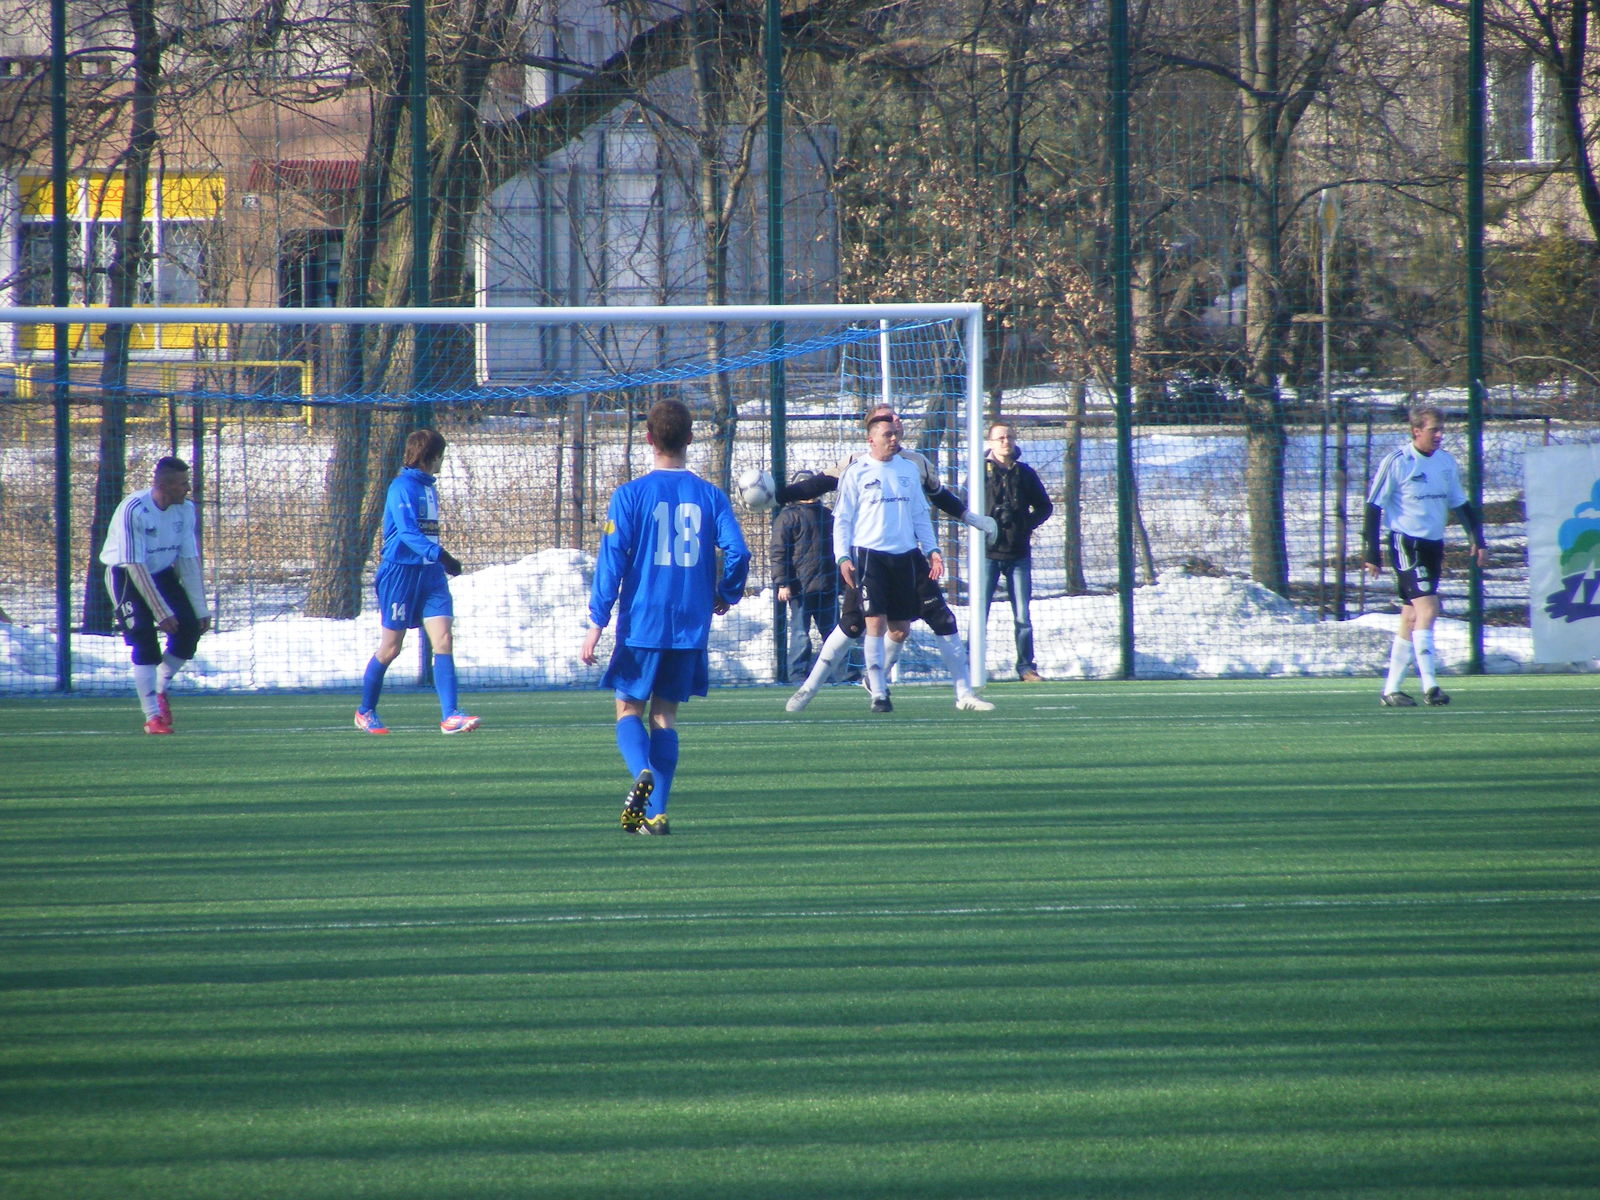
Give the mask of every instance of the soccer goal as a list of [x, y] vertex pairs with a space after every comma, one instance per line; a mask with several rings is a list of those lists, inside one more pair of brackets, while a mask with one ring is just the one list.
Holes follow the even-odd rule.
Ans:
[[[932, 456], [949, 484], [982, 487], [982, 319], [977, 304], [706, 307], [396, 309], [0, 309], [0, 418], [4, 424], [4, 505], [31, 519], [0, 522], [0, 691], [126, 689], [127, 651], [109, 629], [94, 562], [106, 517], [122, 494], [147, 486], [154, 460], [172, 453], [190, 462], [215, 621], [186, 680], [213, 689], [354, 688], [378, 635], [371, 597], [384, 489], [399, 467], [405, 433], [423, 423], [439, 429], [449, 443], [439, 483], [443, 540], [466, 568], [454, 583], [456, 660], [466, 687], [588, 687], [599, 675], [578, 660], [593, 556], [611, 489], [650, 467], [642, 419], [657, 398], [682, 398], [697, 418], [690, 466], [727, 489], [748, 468], [827, 471], [864, 443], [863, 412], [885, 400], [903, 415], [907, 443]], [[749, 596], [716, 626], [711, 649], [714, 683], [770, 683], [777, 675], [782, 613], [772, 596], [768, 514], [735, 502], [754, 554]], [[973, 603], [984, 551], [960, 524], [940, 519], [953, 605]], [[984, 623], [964, 619], [978, 683], [982, 681]], [[901, 660], [909, 678], [939, 674], [932, 649]], [[182, 326], [182, 339], [154, 336], [160, 326]]]

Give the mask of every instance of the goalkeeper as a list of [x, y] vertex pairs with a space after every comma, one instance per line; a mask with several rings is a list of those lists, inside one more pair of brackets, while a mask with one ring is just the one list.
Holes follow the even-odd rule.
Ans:
[[[785, 704], [788, 712], [802, 712], [826, 680], [865, 634], [865, 621], [857, 588], [846, 584], [841, 587], [840, 621], [829, 635], [808, 677]], [[931, 577], [925, 561], [918, 563], [920, 617], [936, 636], [938, 647], [950, 671], [965, 680], [964, 648], [960, 644], [957, 621], [937, 580]], [[991, 542], [998, 531], [994, 518], [969, 510], [963, 501], [942, 484], [933, 462], [917, 451], [902, 447], [896, 453], [917, 467], [929, 504], [982, 532]], [[820, 473], [800, 482], [772, 489], [777, 503], [786, 504], [814, 498], [836, 489], [844, 472], [867, 452], [850, 454], [832, 475]], [[890, 415], [897, 440], [903, 433], [903, 422], [891, 406], [881, 404], [868, 411], [863, 422], [868, 425], [879, 416]], [[891, 638], [885, 642], [885, 677], [892, 671], [905, 641]], [[973, 696], [968, 704], [993, 707]]]
[[355, 727], [375, 736], [390, 733], [376, 710], [386, 671], [402, 650], [408, 628], [423, 627], [432, 648], [434, 681], [441, 708], [441, 732], [448, 735], [472, 731], [481, 719], [458, 708], [456, 669], [453, 656], [453, 601], [446, 576], [460, 575], [462, 565], [440, 545], [438, 498], [435, 483], [445, 453], [446, 441], [436, 430], [418, 429], [408, 435], [403, 468], [388, 488], [383, 519], [383, 547], [375, 584], [382, 627], [379, 646], [364, 671], [361, 701], [354, 718]]

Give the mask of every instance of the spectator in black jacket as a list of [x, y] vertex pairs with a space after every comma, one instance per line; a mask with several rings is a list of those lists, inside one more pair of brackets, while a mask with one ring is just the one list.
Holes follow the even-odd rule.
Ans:
[[1031, 619], [1031, 536], [1050, 516], [1054, 508], [1036, 471], [1022, 461], [1012, 426], [998, 421], [989, 427], [985, 462], [987, 507], [999, 530], [986, 551], [989, 564], [986, 609], [992, 604], [1001, 578], [1006, 579], [1014, 622], [1017, 674], [1022, 682], [1038, 682], [1041, 678], [1035, 665], [1033, 629]]
[[[778, 600], [788, 603], [788, 668], [791, 679], [805, 679], [817, 654], [811, 642], [808, 627], [814, 627], [820, 640], [826, 638], [838, 620], [837, 599], [838, 571], [832, 555], [833, 518], [830, 510], [815, 498], [783, 506], [774, 521], [771, 534], [771, 562]], [[801, 469], [792, 476], [791, 485], [814, 477], [814, 472]]]

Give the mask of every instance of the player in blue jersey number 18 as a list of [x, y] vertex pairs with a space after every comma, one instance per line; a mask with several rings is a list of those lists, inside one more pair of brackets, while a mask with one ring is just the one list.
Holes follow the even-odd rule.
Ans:
[[652, 406], [645, 426], [655, 469], [617, 489], [611, 497], [598, 554], [590, 602], [590, 625], [579, 652], [584, 664], [594, 664], [601, 635], [616, 609], [615, 646], [600, 684], [613, 690], [616, 707], [616, 742], [631, 779], [620, 823], [626, 832], [658, 836], [670, 832], [666, 810], [680, 753], [676, 717], [680, 703], [708, 692], [708, 646], [711, 616], [723, 614], [742, 597], [750, 555], [726, 494], [686, 468], [687, 451], [692, 439], [692, 420], [686, 405], [669, 399]]

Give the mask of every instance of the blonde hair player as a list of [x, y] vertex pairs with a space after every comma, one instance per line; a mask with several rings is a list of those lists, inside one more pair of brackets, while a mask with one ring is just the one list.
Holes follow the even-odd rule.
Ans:
[[1388, 558], [1394, 570], [1401, 603], [1400, 618], [1379, 703], [1386, 707], [1415, 707], [1417, 702], [1400, 688], [1407, 670], [1414, 659], [1426, 706], [1447, 706], [1451, 697], [1438, 686], [1434, 626], [1441, 609], [1438, 590], [1442, 570], [1445, 531], [1452, 511], [1467, 530], [1473, 546], [1468, 554], [1481, 568], [1488, 560], [1481, 519], [1464, 493], [1456, 460], [1442, 448], [1444, 421], [1439, 408], [1425, 405], [1410, 409], [1410, 442], [1386, 454], [1376, 471], [1367, 497], [1363, 534], [1365, 571], [1376, 577], [1383, 571], [1379, 542], [1380, 525], [1387, 533]]

